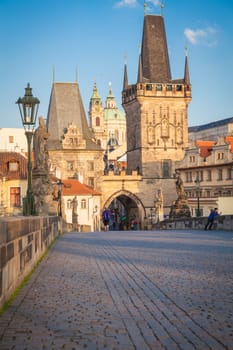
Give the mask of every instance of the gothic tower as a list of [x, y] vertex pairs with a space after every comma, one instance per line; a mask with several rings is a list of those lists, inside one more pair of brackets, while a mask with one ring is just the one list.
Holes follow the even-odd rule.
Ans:
[[180, 79], [173, 80], [171, 75], [164, 20], [163, 16], [157, 15], [144, 15], [144, 21], [141, 52], [139, 56], [137, 84], [129, 84], [128, 81], [126, 63], [124, 69], [124, 78], [122, 96], [122, 104], [126, 112], [127, 128], [127, 152], [128, 172], [138, 169], [141, 175], [146, 178], [156, 178], [160, 179], [171, 178], [174, 172], [175, 166], [175, 162], [183, 159], [184, 155], [184, 149], [187, 145], [188, 141], [188, 106], [191, 100], [191, 87], [189, 74], [187, 54], [185, 59], [184, 76]]

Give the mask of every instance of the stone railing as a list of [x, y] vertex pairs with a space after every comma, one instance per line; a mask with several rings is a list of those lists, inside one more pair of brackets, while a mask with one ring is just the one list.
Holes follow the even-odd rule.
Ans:
[[[158, 223], [154, 225], [153, 224], [153, 229], [184, 229], [203, 230], [207, 221], [207, 217], [190, 217], [192, 218], [174, 219], [167, 219]], [[217, 230], [233, 231], [233, 215], [221, 215], [223, 216], [216, 217], [213, 224], [212, 229]]]
[[62, 223], [60, 217], [55, 216], [31, 217], [9, 217], [0, 219], [0, 308], [8, 300], [11, 295], [24, 279], [33, 269], [48, 247], [61, 232], [62, 230]]

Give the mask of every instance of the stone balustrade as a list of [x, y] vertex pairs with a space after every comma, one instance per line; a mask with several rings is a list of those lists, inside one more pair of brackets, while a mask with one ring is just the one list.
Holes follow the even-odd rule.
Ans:
[[0, 308], [8, 300], [11, 295], [24, 279], [34, 268], [48, 247], [61, 232], [62, 224], [60, 217], [53, 216], [20, 217], [8, 217], [0, 219]]
[[[171, 219], [167, 219], [158, 223], [154, 225], [153, 224], [153, 229], [182, 229], [203, 230], [207, 221], [207, 217], [191, 217], [189, 218]], [[217, 230], [232, 231], [233, 233], [233, 215], [223, 215], [215, 218], [214, 223], [212, 227], [213, 230]]]

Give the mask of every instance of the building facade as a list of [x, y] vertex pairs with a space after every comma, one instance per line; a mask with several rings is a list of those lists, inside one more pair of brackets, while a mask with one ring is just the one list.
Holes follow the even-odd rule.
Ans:
[[47, 125], [49, 135], [48, 144], [50, 170], [58, 177], [62, 179], [74, 178], [91, 187], [100, 189], [101, 182], [100, 179], [103, 169], [103, 151], [101, 146], [96, 143], [94, 135], [88, 126], [86, 117], [79, 88], [78, 83], [54, 83], [52, 89], [49, 108], [48, 112]]
[[185, 152], [185, 159], [180, 163], [179, 170], [182, 177], [192, 216], [207, 216], [212, 208], [218, 207], [222, 214], [233, 214], [233, 118], [226, 119], [198, 126], [189, 128], [189, 138], [190, 142], [188, 147]]

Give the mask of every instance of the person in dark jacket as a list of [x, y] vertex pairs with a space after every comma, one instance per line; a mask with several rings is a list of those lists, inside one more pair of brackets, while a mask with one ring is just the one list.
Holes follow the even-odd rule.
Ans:
[[110, 211], [105, 207], [103, 212], [102, 214], [102, 218], [104, 226], [104, 230], [107, 231], [109, 230], [110, 215]]
[[215, 209], [212, 209], [208, 217], [208, 218], [207, 222], [205, 226], [205, 230], [211, 230], [212, 226], [214, 222], [215, 217], [219, 215], [217, 208], [213, 208]]

